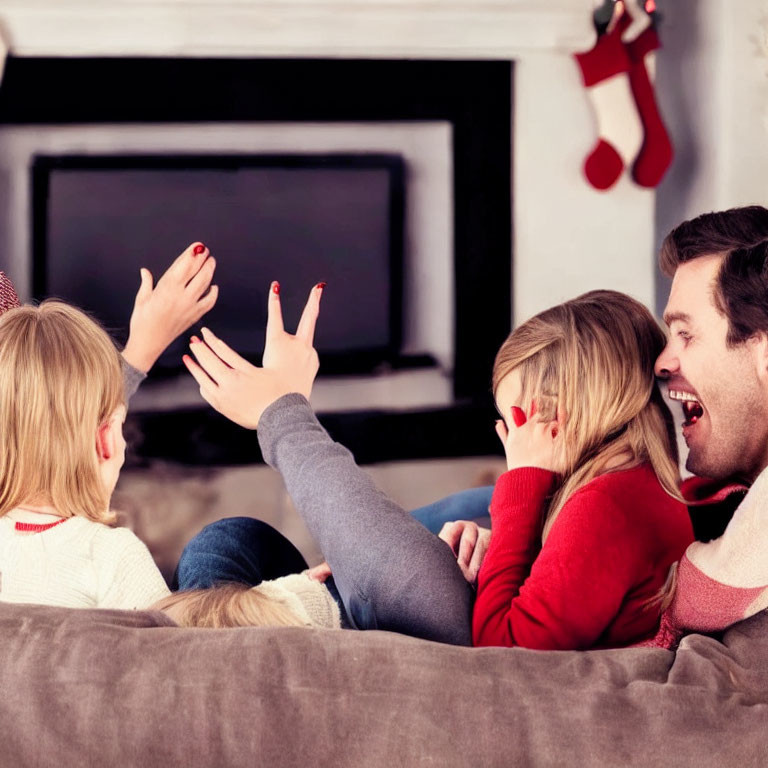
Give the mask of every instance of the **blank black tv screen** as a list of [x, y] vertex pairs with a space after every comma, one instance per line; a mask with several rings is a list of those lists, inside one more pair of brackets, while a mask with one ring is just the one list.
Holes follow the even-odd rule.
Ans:
[[[129, 319], [140, 280], [139, 267], [148, 267], [157, 281], [175, 257], [192, 241], [203, 241], [217, 261], [214, 283], [221, 289], [216, 307], [201, 321], [245, 356], [258, 361], [263, 348], [267, 295], [271, 281], [279, 280], [286, 329], [294, 330], [310, 288], [319, 281], [327, 281], [315, 341], [325, 372], [369, 370], [398, 355], [401, 333], [403, 166], [401, 157], [386, 155], [271, 155], [240, 157], [37, 157], [33, 167], [33, 285], [36, 298], [60, 297], [89, 311], [123, 344], [127, 337]], [[187, 338], [177, 341], [158, 362], [159, 369], [179, 369]]]

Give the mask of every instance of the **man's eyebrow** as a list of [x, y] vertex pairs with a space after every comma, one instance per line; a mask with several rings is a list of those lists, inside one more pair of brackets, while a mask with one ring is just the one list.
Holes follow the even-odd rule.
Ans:
[[691, 317], [687, 313], [681, 312], [664, 312], [663, 319], [666, 325], [669, 326], [674, 322], [677, 321], [685, 323], [691, 323]]

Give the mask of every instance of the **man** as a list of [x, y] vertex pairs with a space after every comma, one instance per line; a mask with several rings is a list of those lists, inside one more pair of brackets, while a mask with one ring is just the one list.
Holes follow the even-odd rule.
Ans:
[[690, 546], [677, 566], [672, 603], [663, 615], [659, 633], [649, 644], [673, 648], [685, 631], [717, 631], [768, 607], [768, 472], [763, 473], [768, 465], [768, 211], [760, 205], [701, 215], [676, 227], [665, 239], [660, 254], [660, 267], [673, 281], [663, 319], [669, 328], [669, 341], [656, 363], [656, 374], [667, 382], [670, 399], [681, 402], [683, 413], [683, 435], [689, 451], [685, 467], [696, 476], [683, 484], [682, 493], [687, 498], [697, 541]]
[[[683, 435], [689, 450], [686, 468], [701, 478], [742, 483], [742, 490], [753, 482], [768, 463], [768, 211], [759, 205], [703, 215], [679, 225], [664, 239], [659, 260], [662, 271], [674, 279], [664, 317], [670, 332], [668, 344], [656, 363], [656, 374], [667, 381], [671, 399], [681, 402], [683, 410]], [[714, 539], [722, 533], [733, 511], [732, 503], [706, 513], [692, 506], [692, 516], [698, 540]], [[683, 491], [693, 501], [708, 487], [702, 480], [685, 483]], [[733, 485], [721, 488], [714, 501], [724, 500], [723, 491], [738, 489]]]

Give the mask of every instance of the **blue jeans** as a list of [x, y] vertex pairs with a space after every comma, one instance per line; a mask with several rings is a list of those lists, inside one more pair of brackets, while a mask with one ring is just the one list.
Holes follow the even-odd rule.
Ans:
[[[305, 570], [308, 564], [297, 548], [283, 535], [275, 529], [262, 521], [246, 517], [235, 517], [217, 521], [205, 527], [186, 545], [173, 578], [172, 590], [207, 589], [220, 583], [238, 582], [256, 586], [262, 582]], [[342, 601], [331, 575], [324, 584], [341, 609], [342, 626], [350, 626]]]
[[172, 589], [206, 589], [222, 582], [240, 582], [255, 586], [264, 581], [299, 572], [307, 568], [307, 564], [300, 552], [286, 537], [264, 522], [245, 517], [236, 517], [218, 521], [202, 529], [186, 546], [181, 556], [172, 585]]
[[411, 515], [433, 533], [438, 534], [445, 523], [457, 520], [474, 520], [488, 516], [488, 511], [494, 486], [486, 486], [462, 491], [451, 495], [429, 505], [424, 506], [412, 511]]
[[[172, 587], [176, 589], [209, 588], [217, 583], [237, 581], [255, 586], [263, 581], [302, 571], [307, 567], [306, 561], [293, 544], [275, 529], [263, 522], [252, 518], [238, 517], [220, 520], [207, 526], [189, 542], [182, 553]], [[476, 519], [486, 515], [493, 487], [466, 490], [413, 511], [412, 516], [436, 535], [445, 523], [457, 519]], [[334, 580], [331, 576], [325, 583], [341, 610], [343, 626], [364, 629], [378, 627], [374, 608], [367, 599], [361, 599], [348, 591], [347, 604], [341, 599]], [[413, 585], [419, 590], [425, 586]]]

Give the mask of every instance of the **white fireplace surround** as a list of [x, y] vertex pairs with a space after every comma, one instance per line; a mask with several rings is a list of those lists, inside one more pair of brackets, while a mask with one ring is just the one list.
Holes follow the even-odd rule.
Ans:
[[589, 16], [592, 0], [86, 0], [0, 0], [0, 14], [13, 54], [25, 56], [264, 56], [371, 58], [516, 58], [526, 52], [559, 50], [570, 51], [588, 47], [592, 32]]

